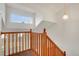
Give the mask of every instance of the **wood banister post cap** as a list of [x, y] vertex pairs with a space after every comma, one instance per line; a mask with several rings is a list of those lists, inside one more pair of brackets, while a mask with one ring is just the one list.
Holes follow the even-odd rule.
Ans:
[[30, 29], [30, 32], [32, 32], [32, 29]]
[[44, 27], [44, 32], [46, 32], [46, 29]]
[[64, 51], [64, 56], [66, 56], [66, 51]]

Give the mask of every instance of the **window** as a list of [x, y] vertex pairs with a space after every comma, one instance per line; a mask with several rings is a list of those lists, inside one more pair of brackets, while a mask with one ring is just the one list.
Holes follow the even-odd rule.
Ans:
[[25, 16], [14, 13], [11, 13], [10, 16], [10, 22], [17, 23], [21, 23], [32, 24], [33, 20], [33, 18], [34, 17], [30, 16], [25, 15], [27, 16], [23, 15]]

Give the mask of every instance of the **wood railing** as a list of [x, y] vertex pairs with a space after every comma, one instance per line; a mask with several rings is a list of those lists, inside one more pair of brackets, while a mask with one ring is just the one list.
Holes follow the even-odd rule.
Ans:
[[34, 54], [36, 53], [37, 56], [64, 56], [67, 54], [61, 50], [48, 36], [46, 32], [46, 30], [45, 28], [43, 33], [40, 33], [32, 32], [32, 28], [30, 31], [26, 32], [1, 32], [1, 35], [5, 34], [4, 35], [4, 56], [8, 55], [9, 56], [13, 54], [14, 54], [25, 51], [26, 50], [30, 49], [34, 51], [35, 51], [35, 53], [32, 52], [32, 55], [36, 55]]
[[66, 54], [65, 50], [64, 52], [51, 40], [48, 36], [46, 32], [46, 30], [45, 28], [43, 33], [34, 33], [33, 31], [32, 35], [32, 39], [31, 37], [32, 43], [31, 41], [32, 47], [31, 49], [35, 51], [36, 51], [39, 56], [65, 56]]
[[[30, 32], [1, 32], [2, 36], [4, 33], [4, 56], [7, 55], [15, 54], [16, 53], [21, 52], [27, 49], [30, 49]], [[28, 41], [28, 42], [27, 43], [27, 41]], [[26, 45], [27, 45], [27, 46], [26, 47]]]

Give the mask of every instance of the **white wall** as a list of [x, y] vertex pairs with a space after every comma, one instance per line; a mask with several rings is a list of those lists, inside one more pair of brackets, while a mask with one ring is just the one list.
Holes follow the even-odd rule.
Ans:
[[79, 12], [79, 7], [78, 9], [79, 5], [73, 5], [75, 4], [71, 5], [70, 6], [68, 11], [69, 19], [68, 20], [64, 20], [62, 19], [63, 13], [64, 12], [63, 9], [62, 9], [54, 15], [55, 17], [54, 18], [56, 21], [56, 23], [48, 22], [49, 21], [44, 21], [38, 25], [38, 26], [35, 30], [39, 32], [43, 32], [43, 29], [46, 28], [48, 33], [49, 37], [52, 38], [53, 41], [64, 51], [66, 51], [66, 54], [69, 56], [78, 56], [79, 54], [78, 50], [79, 52], [79, 46], [78, 48], [79, 42], [79, 15], [78, 17], [79, 13], [78, 10]]
[[0, 16], [0, 30], [1, 32], [2, 25], [1, 18], [1, 14]]
[[5, 19], [5, 13], [6, 15], [5, 10], [5, 4], [1, 3], [0, 4], [0, 32], [2, 28], [2, 22], [1, 22], [3, 19], [4, 23], [6, 22]]
[[[0, 3], [0, 32], [1, 32], [3, 27], [2, 24], [2, 20], [3, 20], [5, 24], [5, 4], [1, 3], [3, 4]], [[3, 41], [0, 36], [0, 55], [3, 55]]]
[[36, 12], [35, 21], [35, 26], [37, 27], [43, 19], [43, 16], [41, 14], [37, 13]]
[[[62, 18], [63, 12], [64, 11], [61, 12], [60, 10], [60, 12], [56, 14], [56, 18], [58, 25], [59, 23], [58, 27], [59, 25], [58, 30], [60, 33], [64, 33], [59, 37], [61, 37], [60, 41], [62, 44], [59, 43], [60, 47], [61, 46], [66, 50], [67, 54], [67, 55], [71, 55], [75, 56], [79, 55], [79, 51], [78, 53], [79, 47], [78, 48], [79, 42], [79, 15], [78, 17], [79, 13], [78, 11], [79, 11], [78, 5], [76, 5], [72, 4], [74, 5], [70, 6], [68, 11], [69, 19], [64, 21]], [[61, 25], [60, 26], [60, 24], [61, 24]], [[56, 28], [56, 30], [57, 30], [57, 29]], [[59, 31], [60, 30], [62, 31]], [[62, 40], [61, 41], [61, 39], [62, 39]], [[57, 42], [58, 42], [58, 41], [57, 40]]]

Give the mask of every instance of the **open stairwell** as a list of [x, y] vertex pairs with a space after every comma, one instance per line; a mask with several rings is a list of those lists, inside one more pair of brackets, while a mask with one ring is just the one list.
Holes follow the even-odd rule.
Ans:
[[4, 35], [4, 56], [65, 56], [66, 54], [66, 52], [61, 50], [49, 37], [47, 34], [46, 29], [44, 29], [43, 33], [40, 33], [32, 32], [32, 29], [29, 30], [31, 31], [21, 32], [1, 32], [1, 35]]
[[10, 55], [11, 56], [32, 56], [32, 52], [33, 54], [33, 56], [38, 56], [36, 52], [31, 49], [30, 49], [20, 52]]

